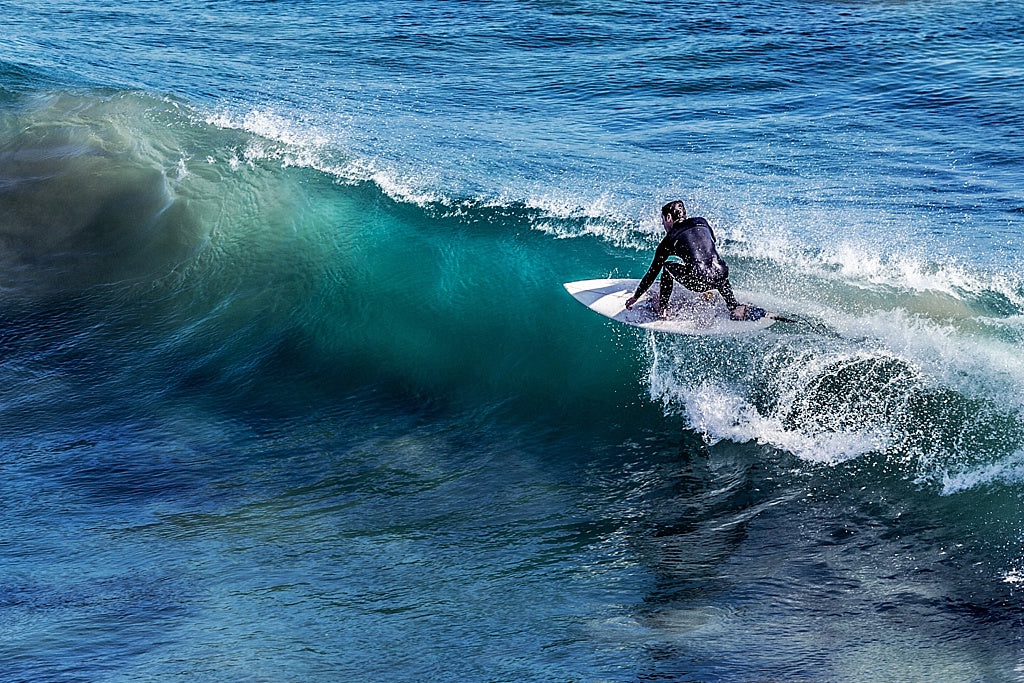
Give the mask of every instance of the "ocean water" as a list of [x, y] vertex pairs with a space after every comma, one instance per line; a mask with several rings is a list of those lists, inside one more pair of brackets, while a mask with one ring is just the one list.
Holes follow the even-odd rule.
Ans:
[[[1019, 2], [995, 0], [755, 0], [750, 3], [504, 0], [49, 2], [0, 1], [0, 680], [9, 681], [852, 681], [1024, 681], [1024, 97], [1024, 13]], [[805, 322], [738, 338], [677, 338], [626, 328], [589, 313], [563, 292], [563, 281], [642, 275], [658, 240], [660, 204], [677, 197], [714, 226], [736, 287]]]

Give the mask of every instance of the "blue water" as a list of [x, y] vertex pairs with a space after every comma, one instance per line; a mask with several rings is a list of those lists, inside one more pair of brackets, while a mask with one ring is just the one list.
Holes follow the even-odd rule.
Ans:
[[[247, 680], [530, 681], [1011, 681], [1024, 677], [1024, 276], [1024, 84], [1024, 15], [1018, 2], [629, 2], [468, 1], [31, 2], [0, 2], [0, 680], [9, 681]], [[560, 286], [568, 280], [642, 275], [659, 236], [661, 203], [678, 198], [714, 225], [735, 286], [768, 307], [805, 320], [739, 339], [669, 337], [619, 326], [581, 308]]]

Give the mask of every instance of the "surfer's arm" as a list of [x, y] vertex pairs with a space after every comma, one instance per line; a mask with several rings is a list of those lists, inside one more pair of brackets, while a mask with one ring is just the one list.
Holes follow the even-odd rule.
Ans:
[[666, 237], [659, 245], [656, 251], [651, 265], [649, 269], [638, 285], [634, 295], [627, 300], [625, 305], [627, 309], [631, 308], [643, 295], [652, 285], [660, 272], [671, 253], [671, 247], [672, 241]]

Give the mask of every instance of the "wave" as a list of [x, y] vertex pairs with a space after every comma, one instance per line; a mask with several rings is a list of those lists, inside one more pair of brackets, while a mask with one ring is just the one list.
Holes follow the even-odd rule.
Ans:
[[[0, 189], [0, 254], [8, 339], [15, 339], [30, 364], [63, 346], [90, 360], [90, 393], [107, 398], [112, 394], [243, 396], [263, 401], [269, 376], [336, 397], [374, 385], [427, 403], [456, 401], [485, 410], [533, 409], [541, 402], [554, 412], [600, 386], [620, 384], [636, 372], [635, 361], [625, 355], [596, 376], [543, 304], [560, 288], [559, 255], [547, 251], [547, 237], [528, 229], [533, 211], [514, 207], [440, 204], [426, 208], [361, 174], [367, 165], [311, 144], [268, 139], [221, 124], [177, 101], [129, 91], [33, 93], [8, 104], [0, 114], [0, 153], [7, 161]], [[609, 408], [608, 399], [596, 398], [580, 417]], [[54, 316], [71, 319], [70, 328], [56, 325]]]
[[[155, 394], [200, 392], [213, 396], [268, 394], [267, 377], [338, 397], [375, 385], [427, 402], [454, 402], [526, 416], [542, 413], [582, 428], [613, 413], [625, 420], [652, 420], [644, 410], [621, 411], [641, 377], [659, 414], [680, 415], [707, 439], [762, 443], [816, 464], [832, 465], [879, 453], [900, 465], [907, 476], [950, 494], [976, 486], [1019, 484], [1024, 443], [1024, 368], [1016, 347], [1024, 337], [1024, 290], [1017, 274], [889, 249], [883, 253], [849, 234], [825, 244], [806, 244], [787, 232], [756, 233], [749, 217], [728, 217], [718, 229], [737, 284], [772, 309], [803, 315], [811, 327], [777, 325], [763, 335], [714, 342], [636, 333], [599, 320], [565, 297], [560, 282], [591, 277], [640, 274], [657, 237], [655, 216], [606, 187], [597, 201], [581, 202], [560, 190], [462, 195], [346, 147], [344, 139], [264, 109], [240, 116], [202, 111], [181, 101], [125, 91], [50, 92], [11, 97], [0, 110], [0, 216], [0, 279], [12, 335], [19, 317], [34, 319], [22, 359], [58, 345], [123, 349], [97, 368], [105, 391], [131, 395], [142, 381]], [[74, 300], [79, 321], [46, 334], [38, 316]]]

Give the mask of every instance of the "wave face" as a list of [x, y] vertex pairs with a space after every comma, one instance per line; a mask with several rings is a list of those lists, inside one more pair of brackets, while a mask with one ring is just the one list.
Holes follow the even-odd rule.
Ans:
[[[0, 370], [0, 568], [0, 678], [18, 680], [176, 679], [334, 680], [371, 671], [382, 680], [749, 680], [1008, 679], [1019, 673], [1024, 560], [1019, 506], [1024, 477], [1024, 301], [1020, 137], [1021, 14], [1013, 3], [657, 2], [285, 2], [169, 3], [16, 5], [0, 41]], [[642, 275], [659, 237], [658, 206], [676, 197], [713, 224], [736, 288], [767, 308], [799, 318], [756, 335], [716, 339], [658, 335], [617, 325], [582, 308], [561, 287], [568, 280]]]
[[[412, 198], [365, 176], [365, 167], [304, 141], [262, 137], [221, 116], [203, 116], [181, 103], [127, 92], [40, 95], [19, 101], [4, 119], [4, 287], [9, 301], [36, 308], [74, 300], [118, 336], [129, 326], [139, 341], [125, 362], [149, 368], [154, 356], [232, 385], [262, 363], [284, 363], [289, 373], [331, 378], [332, 391], [381, 382], [437, 401], [460, 401], [485, 406], [591, 406], [598, 412], [614, 406], [602, 398], [646, 375], [651, 397], [713, 440], [758, 441], [818, 463], [880, 453], [913, 462], [912, 476], [940, 483], [944, 492], [1019, 476], [1023, 368], [1015, 349], [1024, 335], [1021, 282], [1015, 274], [989, 272], [954, 262], [929, 262], [895, 253], [866, 258], [846, 241], [816, 249], [726, 241], [737, 282], [774, 310], [798, 313], [804, 321], [754, 337], [709, 341], [657, 336], [647, 340], [647, 357], [636, 360], [620, 341], [633, 333], [607, 328], [561, 294], [560, 281], [607, 273], [640, 273], [646, 252], [614, 248], [624, 243], [647, 249], [652, 240], [628, 222], [567, 215], [521, 204]], [[580, 428], [594, 417], [582, 410]]]
[[[21, 100], [5, 118], [3, 203], [4, 285], [8, 301], [44, 316], [47, 309], [72, 305], [82, 312], [84, 333], [69, 345], [84, 356], [117, 340], [130, 383], [151, 382], [155, 391], [164, 391], [168, 371], [190, 386], [199, 375], [236, 393], [240, 382], [262, 392], [256, 367], [279, 364], [282, 372], [319, 378], [329, 395], [376, 383], [438, 401], [548, 403], [552, 408], [600, 394], [636, 372], [635, 362], [606, 341], [607, 354], [622, 356], [597, 374], [576, 354], [577, 341], [550, 312], [552, 293], [560, 288], [561, 255], [548, 249], [547, 238], [529, 227], [538, 213], [516, 207], [476, 207], [457, 217], [446, 206], [416, 205], [394, 200], [371, 181], [328, 173], [302, 161], [304, 149], [209, 123], [176, 102], [116, 91], [108, 94], [59, 94]], [[605, 247], [595, 242], [588, 250], [600, 254]], [[66, 329], [54, 334], [66, 346]]]

